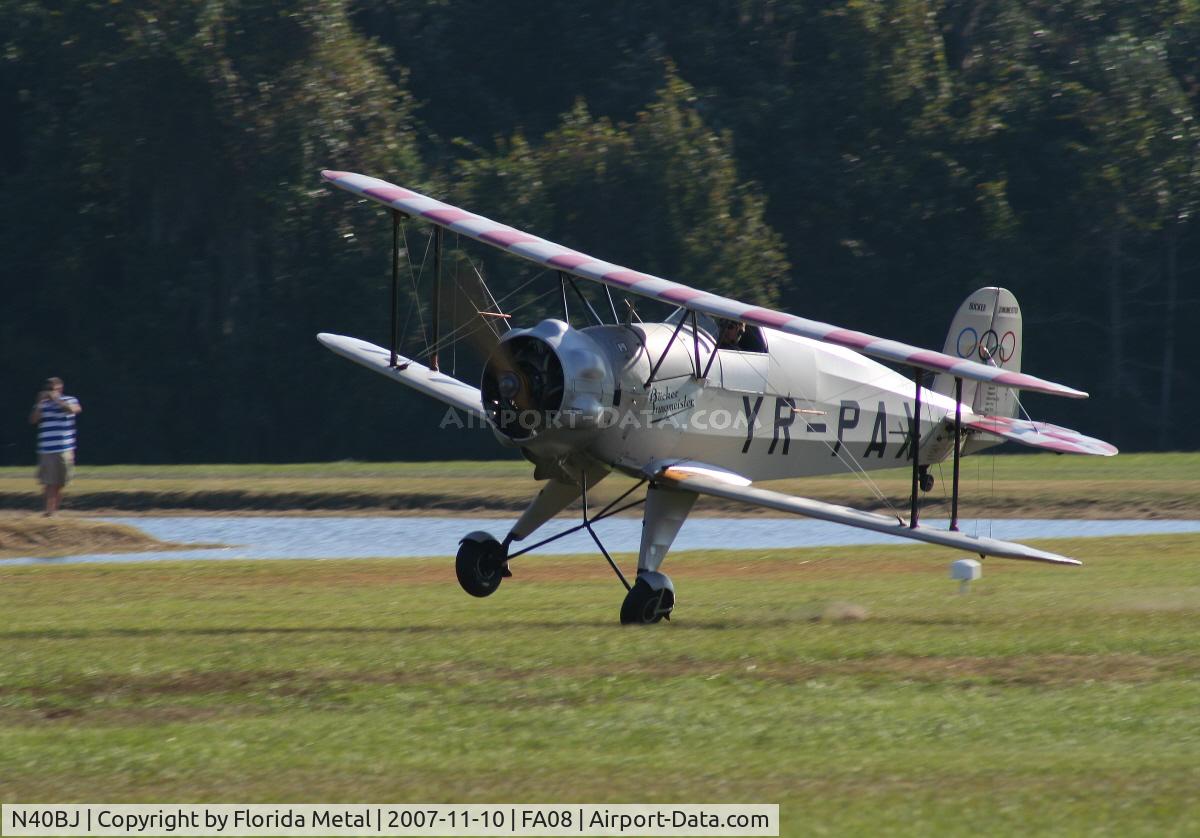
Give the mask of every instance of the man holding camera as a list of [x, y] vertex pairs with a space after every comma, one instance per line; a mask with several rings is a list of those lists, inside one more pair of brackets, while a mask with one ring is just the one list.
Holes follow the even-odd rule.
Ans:
[[63, 381], [56, 377], [48, 378], [38, 396], [29, 418], [30, 423], [38, 425], [38, 478], [44, 489], [45, 513], [47, 517], [54, 515], [58, 510], [64, 488], [70, 480], [73, 472], [75, 447], [75, 417], [82, 411], [78, 399], [63, 394]]

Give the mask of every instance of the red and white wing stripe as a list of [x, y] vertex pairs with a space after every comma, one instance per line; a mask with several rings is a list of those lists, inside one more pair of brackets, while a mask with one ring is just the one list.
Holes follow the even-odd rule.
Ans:
[[1025, 445], [1054, 452], [1103, 456], [1112, 456], [1118, 454], [1118, 449], [1105, 441], [1087, 436], [1075, 430], [1050, 424], [1007, 417], [986, 416], [963, 419], [963, 427], [988, 432]]
[[356, 173], [325, 170], [321, 177], [338, 187], [542, 265], [606, 284], [617, 289], [685, 307], [714, 317], [735, 319], [756, 325], [846, 347], [890, 362], [1014, 388], [1076, 398], [1086, 398], [1088, 393], [1023, 373], [1018, 373], [781, 312], [743, 303], [604, 261], [390, 183]]

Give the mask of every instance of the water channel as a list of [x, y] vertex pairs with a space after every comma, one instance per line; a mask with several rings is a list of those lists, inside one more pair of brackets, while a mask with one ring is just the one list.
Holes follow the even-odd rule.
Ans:
[[[454, 555], [460, 537], [473, 530], [484, 530], [502, 538], [514, 519], [431, 517], [154, 516], [103, 519], [134, 526], [163, 541], [227, 545], [217, 548], [74, 556], [50, 559], [33, 557], [2, 559], [0, 565], [107, 563], [196, 560], [404, 558]], [[703, 549], [762, 549], [911, 543], [896, 538], [839, 525], [801, 518], [722, 518], [698, 516], [687, 520], [672, 549], [676, 552]], [[1080, 520], [994, 519], [962, 522], [963, 533], [1013, 540], [1200, 533], [1200, 520]], [[596, 530], [611, 552], [637, 552], [642, 521], [633, 517], [613, 517], [596, 524]], [[579, 532], [539, 548], [547, 554], [594, 553], [596, 548], [586, 532]], [[566, 529], [577, 521], [566, 519], [549, 523], [528, 542]], [[947, 521], [930, 519], [922, 524], [945, 528]]]

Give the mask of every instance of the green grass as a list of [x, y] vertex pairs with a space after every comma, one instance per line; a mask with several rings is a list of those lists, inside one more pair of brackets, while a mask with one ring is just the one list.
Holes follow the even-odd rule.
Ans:
[[[521, 558], [513, 578], [488, 600], [471, 600], [457, 589], [450, 560], [214, 563], [3, 568], [0, 578], [0, 799], [7, 801], [436, 801], [781, 802], [784, 834], [1194, 834], [1200, 830], [1195, 794], [1200, 782], [1200, 536], [1044, 542], [1087, 562], [1079, 570], [990, 560], [970, 596], [958, 596], [945, 571], [954, 554], [916, 546], [679, 554], [667, 561], [681, 598], [674, 622], [644, 629], [616, 626], [620, 587], [597, 557]], [[843, 622], [815, 619], [838, 600], [864, 607], [867, 619]]]
[[[509, 511], [522, 508], [538, 489], [530, 464], [521, 461], [421, 463], [364, 463], [348, 462], [280, 465], [82, 466], [69, 490], [66, 507], [81, 509], [112, 508], [139, 510], [190, 508], [209, 509], [493, 509]], [[1200, 453], [1120, 455], [1114, 458], [1060, 456], [1041, 454], [967, 457], [963, 462], [962, 493], [964, 514], [972, 516], [1065, 517], [1200, 517]], [[828, 477], [776, 481], [768, 485], [779, 490], [856, 506], [875, 508], [873, 491], [857, 476], [845, 474]], [[37, 491], [30, 468], [0, 468], [0, 506], [37, 506]], [[895, 506], [904, 507], [911, 482], [908, 468], [872, 472], [872, 478]], [[938, 485], [925, 501], [939, 515], [948, 511], [950, 468], [944, 464], [933, 469]], [[614, 475], [600, 484], [592, 495], [603, 504], [632, 484], [630, 479]], [[744, 507], [704, 498], [697, 512], [730, 512]]]
[[[533, 468], [523, 460], [494, 461], [372, 462], [343, 461], [322, 463], [281, 464], [136, 465], [81, 466], [79, 477], [97, 481], [141, 479], [154, 480], [249, 480], [287, 478], [298, 480], [335, 478], [400, 479], [455, 477], [511, 478], [528, 476]], [[1116, 457], [1059, 456], [1051, 454], [1006, 454], [993, 457], [987, 454], [964, 459], [964, 466], [984, 462], [991, 472], [993, 462], [997, 479], [1064, 480], [1119, 479], [1200, 479], [1200, 453], [1195, 452], [1121, 454]], [[0, 480], [29, 480], [31, 467], [0, 467]], [[837, 479], [854, 480], [850, 474]]]

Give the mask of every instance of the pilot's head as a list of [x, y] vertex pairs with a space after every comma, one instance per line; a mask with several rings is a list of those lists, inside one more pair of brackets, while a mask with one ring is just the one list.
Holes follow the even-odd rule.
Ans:
[[741, 338], [745, 331], [745, 324], [736, 320], [722, 320], [720, 323], [720, 343], [727, 345], [732, 345], [737, 343]]

